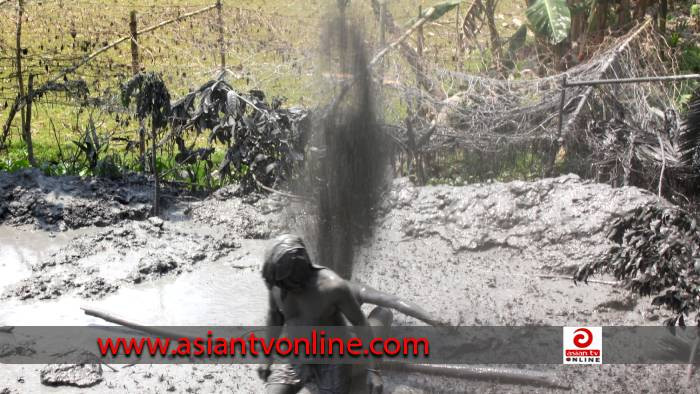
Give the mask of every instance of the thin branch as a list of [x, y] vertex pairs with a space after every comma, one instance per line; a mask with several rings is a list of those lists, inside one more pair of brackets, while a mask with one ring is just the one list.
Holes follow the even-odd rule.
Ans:
[[[572, 276], [568, 276], [548, 275], [538, 275], [538, 277], [544, 279], [565, 280], [569, 280], [573, 281], [576, 279]], [[615, 286], [620, 285], [620, 282], [615, 281], [611, 281], [597, 280], [590, 279], [584, 282], [588, 283], [592, 283], [610, 285]]]

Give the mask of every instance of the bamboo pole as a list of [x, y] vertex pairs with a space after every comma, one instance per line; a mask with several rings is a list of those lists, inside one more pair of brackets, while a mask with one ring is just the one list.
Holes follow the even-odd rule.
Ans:
[[584, 86], [591, 86], [609, 84], [645, 83], [648, 82], [659, 82], [680, 81], [685, 80], [700, 79], [700, 74], [685, 74], [683, 75], [657, 76], [653, 77], [641, 77], [609, 79], [582, 80], [576, 81], [566, 81], [565, 87]]

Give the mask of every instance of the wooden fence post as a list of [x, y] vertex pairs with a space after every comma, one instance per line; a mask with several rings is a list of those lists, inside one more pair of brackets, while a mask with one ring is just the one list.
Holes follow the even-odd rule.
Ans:
[[[133, 10], [130, 13], [130, 42], [132, 62], [132, 73], [135, 77], [140, 71], [140, 67], [138, 45], [138, 34], [136, 12], [137, 11]], [[145, 172], [146, 168], [145, 147], [145, 127], [143, 119], [139, 119], [139, 161], [141, 168], [141, 170]]]
[[[22, 30], [22, 22], [24, 11], [24, 0], [18, 0], [17, 5], [16, 43], [16, 67], [19, 101], [28, 101], [28, 97], [25, 94], [23, 81], [22, 58], [21, 36]], [[20, 130], [27, 147], [28, 160], [31, 165], [35, 167], [36, 163], [34, 157], [31, 136], [28, 132], [27, 123], [27, 111], [25, 108], [21, 108], [20, 117]]]
[[130, 38], [131, 46], [132, 68], [132, 74], [135, 75], [140, 71], [139, 59], [137, 42], [138, 42], [137, 22], [136, 17], [136, 11], [132, 10], [130, 13]]
[[28, 79], [28, 87], [26, 99], [27, 101], [24, 117], [25, 117], [23, 128], [24, 126], [23, 132], [25, 143], [26, 143], [29, 161], [32, 166], [36, 167], [36, 164], [33, 151], [33, 146], [31, 130], [32, 110], [32, 106], [33, 84], [34, 74], [30, 73]]
[[224, 37], [223, 16], [222, 15], [223, 9], [222, 0], [216, 0], [217, 15], [217, 19], [219, 31], [219, 39], [220, 61], [220, 65], [222, 73], [225, 72], [226, 68], [225, 46]]

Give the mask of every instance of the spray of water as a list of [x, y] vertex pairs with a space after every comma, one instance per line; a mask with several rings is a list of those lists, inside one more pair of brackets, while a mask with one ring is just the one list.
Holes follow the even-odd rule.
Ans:
[[335, 54], [335, 63], [343, 82], [337, 88], [328, 110], [322, 114], [317, 130], [317, 141], [322, 148], [323, 154], [319, 157], [316, 171], [317, 187], [314, 191], [318, 205], [316, 212], [316, 253], [321, 264], [328, 266], [345, 278], [350, 277], [357, 246], [371, 233], [377, 204], [386, 181], [387, 167], [387, 144], [380, 129], [375, 103], [371, 76], [367, 68], [367, 56], [359, 28], [346, 23], [342, 14], [339, 18], [331, 19], [328, 26], [323, 30], [323, 45], [330, 55]]

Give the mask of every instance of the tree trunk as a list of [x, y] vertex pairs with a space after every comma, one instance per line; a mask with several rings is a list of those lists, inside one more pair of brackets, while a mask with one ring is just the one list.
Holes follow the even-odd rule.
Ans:
[[637, 19], [643, 19], [646, 13], [649, 4], [649, 0], [637, 0], [637, 2], [634, 13], [634, 17]]
[[659, 29], [662, 34], [666, 34], [666, 22], [668, 11], [668, 0], [660, 0], [659, 9], [659, 16], [658, 14], [659, 21]]
[[619, 5], [617, 15], [618, 13], [618, 27], [620, 28], [626, 26], [630, 21], [630, 11], [631, 7], [630, 0], [621, 0]]
[[604, 39], [606, 30], [608, 26], [607, 21], [608, 14], [609, 4], [608, 0], [598, 0], [594, 7], [594, 15], [593, 20], [595, 24], [593, 29], [595, 40], [595, 42], [599, 43]]

